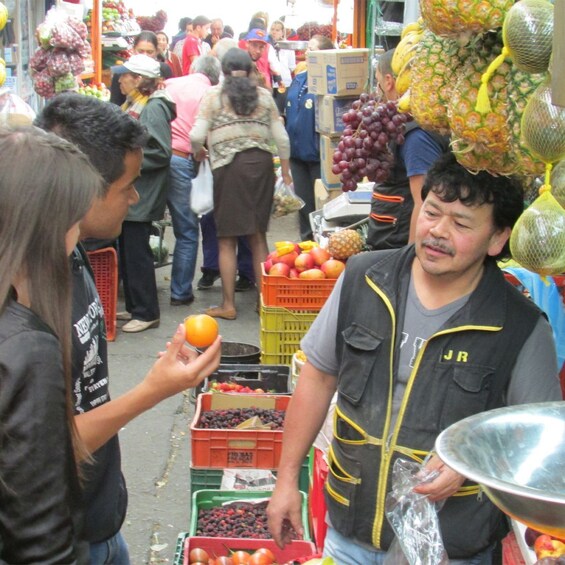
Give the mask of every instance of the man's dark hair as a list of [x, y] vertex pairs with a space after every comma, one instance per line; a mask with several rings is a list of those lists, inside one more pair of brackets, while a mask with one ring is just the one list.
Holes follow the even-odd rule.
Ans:
[[260, 29], [265, 31], [266, 29], [266, 24], [264, 19], [259, 17], [255, 17], [251, 19], [248, 27], [248, 31], [250, 31], [253, 29]]
[[88, 157], [92, 164], [99, 172], [108, 186], [122, 176], [125, 170], [124, 160], [127, 152], [143, 148], [148, 138], [145, 128], [137, 121], [124, 112], [116, 105], [100, 101], [99, 99], [74, 93], [62, 93], [53, 98], [36, 118], [34, 125], [44, 130], [53, 132], [78, 146]]
[[211, 23], [210, 19], [203, 15], [198, 15], [200, 16], [195, 17], [192, 22], [193, 28], [195, 28], [199, 26], [203, 26], [207, 25]]
[[[496, 228], [501, 230], [508, 227], [512, 228], [523, 211], [524, 207], [524, 189], [522, 184], [516, 177], [494, 176], [486, 171], [481, 171], [476, 174], [470, 172], [457, 162], [456, 157], [451, 153], [446, 153], [436, 161], [432, 167], [428, 170], [421, 194], [423, 201], [431, 190], [436, 195], [444, 202], [453, 202], [458, 200], [466, 206], [480, 206], [484, 204], [493, 204], [493, 222]], [[509, 242], [507, 242], [499, 255], [494, 258], [498, 260], [510, 257]]]
[[178, 27], [180, 32], [185, 32], [186, 30], [187, 25], [191, 24], [193, 20], [189, 17], [184, 17], [179, 20]]
[[377, 64], [377, 69], [383, 76], [389, 74], [394, 77], [394, 73], [392, 69], [392, 60], [394, 55], [395, 49], [390, 49], [384, 53], [379, 56]]

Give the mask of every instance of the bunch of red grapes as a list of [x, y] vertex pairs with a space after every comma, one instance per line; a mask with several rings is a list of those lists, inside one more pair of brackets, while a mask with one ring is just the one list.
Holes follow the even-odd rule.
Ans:
[[399, 144], [404, 143], [405, 124], [413, 118], [407, 113], [399, 113], [395, 102], [391, 101], [380, 103], [373, 94], [362, 93], [359, 99], [352, 103], [352, 108], [342, 116], [345, 127], [333, 157], [332, 173], [340, 176], [343, 192], [356, 190], [358, 184], [365, 176], [369, 181], [380, 183], [385, 182], [395, 161], [389, 147], [390, 141]]

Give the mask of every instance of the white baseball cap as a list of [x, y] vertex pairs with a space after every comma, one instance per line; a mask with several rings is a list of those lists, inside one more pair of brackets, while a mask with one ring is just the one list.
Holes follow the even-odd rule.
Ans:
[[161, 76], [160, 69], [160, 65], [158, 61], [144, 54], [137, 54], [132, 56], [121, 65], [113, 66], [111, 69], [114, 74], [134, 73], [149, 78], [158, 78]]

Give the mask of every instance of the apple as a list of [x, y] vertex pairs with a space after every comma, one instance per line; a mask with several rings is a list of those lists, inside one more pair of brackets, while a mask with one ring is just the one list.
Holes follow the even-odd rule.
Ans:
[[267, 259], [263, 264], [264, 265], [264, 269], [266, 274], [269, 274], [271, 268], [273, 264], [271, 259]]
[[280, 262], [282, 263], [277, 263], [273, 264], [269, 272], [269, 276], [282, 276], [287, 277], [289, 276], [291, 267], [288, 264]]
[[309, 253], [302, 253], [295, 259], [294, 266], [298, 272], [302, 272], [311, 269], [315, 266], [314, 259]]
[[326, 249], [319, 247], [315, 247], [311, 249], [310, 254], [313, 257], [315, 265], [320, 266], [328, 260], [331, 259], [331, 255]]
[[289, 278], [295, 279], [299, 278], [299, 273], [297, 269], [296, 268], [292, 268], [290, 269]]
[[283, 263], [287, 264], [290, 268], [294, 267], [294, 265], [295, 261], [299, 254], [295, 251], [293, 251], [280, 256], [275, 256], [273, 259], [273, 264]]
[[317, 268], [313, 268], [299, 273], [299, 278], [302, 279], [323, 279], [327, 278], [323, 271]]
[[342, 272], [345, 268], [345, 262], [335, 259], [330, 259], [321, 264], [320, 268], [326, 276], [326, 278], [333, 279], [337, 279]]
[[546, 557], [558, 557], [565, 554], [565, 544], [555, 539], [548, 535], [542, 534], [534, 541], [534, 550], [539, 561], [540, 560]]

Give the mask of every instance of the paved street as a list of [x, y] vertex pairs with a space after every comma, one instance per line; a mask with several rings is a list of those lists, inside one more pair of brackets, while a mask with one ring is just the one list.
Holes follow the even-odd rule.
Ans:
[[[120, 432], [123, 466], [129, 492], [129, 511], [122, 530], [129, 545], [133, 565], [173, 563], [178, 532], [188, 531], [190, 514], [190, 479], [189, 475], [190, 447], [188, 428], [195, 410], [186, 393], [169, 399], [131, 423]], [[118, 330], [116, 340], [109, 345], [111, 392], [116, 397], [140, 381], [178, 325], [188, 314], [201, 312], [211, 305], [221, 304], [221, 282], [217, 281], [213, 289], [195, 292], [196, 300], [191, 306], [169, 306], [169, 283], [170, 265], [156, 270], [161, 310], [161, 327], [136, 334], [125, 334]], [[225, 340], [259, 345], [259, 317], [255, 310], [256, 298], [255, 291], [236, 294], [238, 317], [235, 321], [219, 320], [221, 334]], [[271, 221], [269, 237], [270, 250], [274, 241], [285, 239], [295, 239], [298, 235], [297, 214]], [[166, 228], [165, 239], [172, 251], [174, 240], [171, 228]], [[200, 257], [195, 280], [200, 277]], [[118, 310], [124, 309], [121, 300]]]

